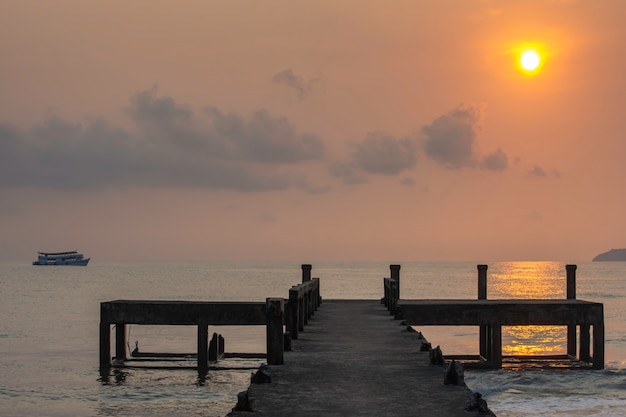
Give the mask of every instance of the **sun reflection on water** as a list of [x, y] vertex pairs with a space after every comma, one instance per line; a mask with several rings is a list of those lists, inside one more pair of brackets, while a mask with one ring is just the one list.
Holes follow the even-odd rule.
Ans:
[[[565, 264], [558, 262], [503, 262], [490, 266], [488, 273], [488, 299], [566, 299], [566, 277]], [[567, 331], [566, 326], [502, 326], [502, 355], [561, 355], [566, 353]]]

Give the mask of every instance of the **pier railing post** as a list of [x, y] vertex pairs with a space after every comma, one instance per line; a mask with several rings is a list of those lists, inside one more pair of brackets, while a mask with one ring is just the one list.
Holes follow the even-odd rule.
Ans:
[[310, 264], [303, 264], [301, 265], [302, 271], [302, 284], [311, 280], [311, 275], [312, 265]]
[[298, 340], [299, 322], [299, 291], [297, 286], [293, 286], [289, 291], [289, 297], [286, 320], [287, 324], [287, 328], [291, 335], [292, 340]]
[[477, 265], [478, 275], [478, 299], [487, 299], [487, 273], [488, 265], [484, 264]]
[[390, 301], [389, 292], [389, 282], [390, 278], [383, 278], [383, 286], [384, 292], [382, 302], [387, 309], [389, 308], [389, 299]]
[[304, 331], [305, 319], [305, 309], [304, 296], [301, 284], [298, 287], [298, 300], [297, 302], [298, 306], [297, 310], [298, 316], [297, 324], [299, 332], [300, 331]]
[[[478, 299], [487, 299], [487, 273], [488, 265], [484, 264], [477, 265], [478, 275]], [[486, 359], [488, 358], [489, 352], [488, 348], [489, 344], [489, 328], [485, 325], [481, 325], [479, 328], [479, 352], [482, 357]]]
[[398, 285], [397, 287], [397, 291], [396, 295], [399, 300], [400, 296], [400, 273], [401, 265], [397, 264], [394, 264], [390, 265], [390, 274], [391, 279], [396, 281]]
[[399, 287], [399, 282], [395, 280], [390, 280], [390, 298], [391, 298], [389, 307], [389, 311], [391, 315], [395, 316], [397, 312], [398, 301]]
[[268, 365], [282, 365], [284, 362], [284, 351], [283, 326], [284, 300], [281, 298], [266, 298], [267, 317], [266, 332], [267, 358]]
[[400, 273], [401, 265], [393, 264], [388, 267], [390, 267], [390, 278], [385, 278], [383, 282], [385, 291], [384, 296], [384, 301], [390, 314], [395, 316], [397, 313], [398, 301], [400, 297]]
[[[576, 299], [576, 273], [577, 265], [566, 265], [566, 293], [567, 299]], [[576, 325], [568, 325], [567, 336], [567, 354], [572, 357], [576, 357], [577, 344], [576, 337]]]
[[321, 304], [320, 282], [320, 278], [312, 278], [315, 282], [314, 291], [314, 311], [317, 311]]

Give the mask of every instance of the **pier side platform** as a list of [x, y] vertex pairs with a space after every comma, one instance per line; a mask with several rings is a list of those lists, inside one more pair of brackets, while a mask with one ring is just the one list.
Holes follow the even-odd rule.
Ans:
[[301, 417], [386, 416], [476, 416], [479, 412], [466, 410], [471, 392], [465, 385], [444, 385], [445, 366], [430, 364], [429, 352], [420, 351], [422, 339], [393, 318], [378, 300], [325, 300], [323, 306], [309, 322], [306, 328], [292, 344], [292, 350], [285, 352], [284, 365], [271, 367], [271, 383], [251, 384], [248, 390], [248, 398], [254, 404], [255, 412], [233, 411], [228, 416], [297, 416]]
[[[570, 326], [575, 329], [579, 326], [580, 350], [579, 358], [583, 361], [592, 362], [594, 369], [604, 369], [604, 323], [603, 304], [575, 299], [555, 300], [453, 300], [432, 299], [428, 300], [399, 300], [397, 317], [403, 319], [407, 325], [438, 325], [443, 326], [458, 325], [475, 325], [485, 329], [480, 338], [480, 355], [495, 368], [502, 368], [502, 326], [557, 325]], [[568, 341], [568, 355], [575, 357], [576, 339]], [[591, 344], [590, 330], [593, 330], [593, 343]], [[594, 348], [591, 356], [590, 347]]]

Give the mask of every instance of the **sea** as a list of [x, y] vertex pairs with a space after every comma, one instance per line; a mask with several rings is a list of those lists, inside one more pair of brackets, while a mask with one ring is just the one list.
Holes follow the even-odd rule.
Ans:
[[[288, 297], [288, 289], [301, 281], [301, 262], [100, 262], [94, 258], [87, 267], [34, 266], [27, 262], [0, 262], [0, 416], [225, 416], [236, 403], [237, 393], [246, 389], [253, 369], [263, 363], [262, 359], [224, 359], [220, 364], [221, 370], [210, 371], [206, 378], [198, 378], [193, 356], [182, 358], [175, 369], [123, 369], [103, 379], [99, 372], [99, 325], [100, 303], [120, 299], [230, 301], [263, 301], [269, 297]], [[577, 299], [604, 303], [606, 352], [604, 370], [530, 368], [489, 371], [466, 370], [465, 379], [469, 388], [482, 394], [491, 410], [501, 417], [526, 416], [626, 416], [626, 263], [615, 262], [601, 263], [584, 262], [576, 264]], [[383, 290], [383, 278], [390, 276], [389, 263], [401, 264], [401, 298], [439, 298], [473, 299], [477, 297], [477, 263], [385, 262], [313, 262], [312, 277], [320, 277], [322, 299], [381, 299]], [[564, 262], [488, 262], [488, 299], [536, 298], [566, 298], [566, 271]], [[503, 328], [503, 354], [553, 355], [566, 353], [566, 330], [559, 326], [513, 326]], [[197, 332], [195, 326], [148, 326], [130, 325], [128, 329], [129, 351], [136, 346], [143, 352], [195, 352]], [[478, 353], [478, 330], [474, 327], [449, 327], [427, 326], [418, 328], [433, 346], [440, 345], [444, 355], [474, 354]], [[216, 332], [224, 336], [226, 352], [265, 353], [265, 329], [260, 326], [210, 326], [209, 334]]]

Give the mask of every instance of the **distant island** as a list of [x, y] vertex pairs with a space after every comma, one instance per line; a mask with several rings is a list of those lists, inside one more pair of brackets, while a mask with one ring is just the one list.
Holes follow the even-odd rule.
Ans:
[[610, 251], [602, 253], [596, 256], [591, 260], [594, 262], [621, 261], [626, 261], [626, 249], [611, 249]]

